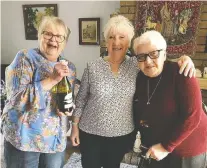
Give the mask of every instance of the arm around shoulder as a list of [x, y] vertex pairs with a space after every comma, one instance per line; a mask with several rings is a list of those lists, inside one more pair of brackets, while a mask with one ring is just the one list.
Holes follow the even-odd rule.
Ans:
[[180, 58], [174, 59], [168, 59], [168, 60], [173, 62], [177, 62], [180, 68], [179, 72], [180, 74], [184, 73], [185, 76], [189, 76], [191, 79], [191, 77], [195, 77], [196, 73], [193, 61], [192, 60], [189, 56], [185, 55], [181, 56]]

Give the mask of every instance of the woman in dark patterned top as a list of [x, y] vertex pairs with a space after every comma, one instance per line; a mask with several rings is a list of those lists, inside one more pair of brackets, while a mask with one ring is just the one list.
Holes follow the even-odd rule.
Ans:
[[59, 62], [61, 52], [62, 52], [66, 45], [70, 32], [68, 28], [60, 18], [47, 16], [43, 19], [38, 30], [38, 36], [39, 48], [37, 48], [26, 50], [26, 49], [19, 51], [11, 64], [7, 68], [6, 73], [7, 95], [7, 102], [4, 109], [2, 123], [5, 140], [4, 149], [4, 154], [7, 168], [62, 168], [65, 162], [65, 152], [67, 140], [66, 135], [68, 117], [58, 115], [62, 113], [57, 113], [56, 99], [51, 90], [63, 77], [67, 76], [73, 88], [76, 75], [75, 65], [68, 60], [68, 64], [63, 64]]
[[175, 63], [169, 62], [165, 62], [166, 58], [166, 41], [160, 33], [156, 31], [150, 31], [144, 33], [134, 41], [134, 49], [138, 62], [139, 67], [141, 71], [137, 76], [136, 89], [134, 100], [134, 116], [135, 124], [141, 133], [143, 145], [150, 147], [146, 155], [148, 157], [154, 158], [149, 167], [150, 168], [206, 168], [207, 164], [207, 117], [202, 108], [201, 94], [198, 82], [196, 78], [187, 78], [182, 75], [179, 75], [179, 66]]
[[73, 123], [71, 139], [74, 146], [80, 145], [80, 148], [82, 156], [82, 164], [84, 168], [99, 168], [102, 166], [105, 168], [118, 168], [125, 152], [127, 151], [129, 144], [134, 142], [134, 137], [133, 133], [134, 127], [132, 111], [132, 101], [135, 90], [136, 78], [138, 72], [137, 61], [135, 57], [127, 57], [126, 52], [134, 35], [134, 29], [129, 20], [124, 17], [119, 15], [114, 17], [109, 20], [105, 28], [104, 34], [107, 44], [108, 56], [96, 60], [88, 64], [87, 68], [85, 70], [83, 75], [79, 92], [76, 101], [76, 108], [73, 115]]

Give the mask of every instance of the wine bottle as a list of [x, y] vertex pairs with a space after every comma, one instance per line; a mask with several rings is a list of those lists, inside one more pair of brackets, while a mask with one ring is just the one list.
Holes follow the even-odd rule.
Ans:
[[[59, 109], [59, 111], [64, 113], [67, 112], [71, 112], [73, 109], [73, 99], [71, 86], [69, 81], [67, 77], [63, 77], [61, 81], [52, 88], [52, 91], [55, 95], [55, 97], [58, 109]], [[60, 60], [60, 62], [64, 62], [66, 60]]]

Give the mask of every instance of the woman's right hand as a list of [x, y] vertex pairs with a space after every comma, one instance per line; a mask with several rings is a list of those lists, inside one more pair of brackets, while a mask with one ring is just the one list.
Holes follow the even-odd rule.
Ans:
[[78, 146], [80, 143], [79, 134], [79, 130], [78, 125], [73, 125], [72, 128], [72, 130], [70, 138], [73, 146]]
[[67, 65], [69, 63], [65, 62], [59, 62], [55, 64], [52, 74], [50, 75], [51, 76], [41, 81], [43, 89], [43, 90], [47, 90], [47, 91], [49, 90], [59, 82], [61, 81], [63, 77], [68, 76], [70, 75], [70, 71]]
[[54, 67], [52, 75], [50, 76], [52, 79], [58, 81], [56, 82], [60, 82], [61, 81], [63, 77], [68, 76], [69, 76], [69, 69], [67, 65], [69, 63], [66, 61], [64, 62], [60, 62], [56, 63], [56, 65]]

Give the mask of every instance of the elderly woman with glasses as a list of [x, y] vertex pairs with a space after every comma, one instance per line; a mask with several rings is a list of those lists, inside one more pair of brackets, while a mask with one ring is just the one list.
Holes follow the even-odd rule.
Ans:
[[72, 132], [71, 139], [74, 146], [80, 145], [80, 149], [82, 156], [82, 164], [83, 168], [108, 168], [120, 168], [120, 163], [124, 155], [127, 151], [130, 145], [134, 143], [134, 128], [132, 108], [133, 96], [135, 91], [136, 77], [139, 70], [137, 66], [137, 61], [135, 57], [131, 57], [125, 56], [134, 34], [134, 28], [128, 19], [120, 15], [117, 16], [112, 17], [107, 23], [104, 30], [104, 35], [107, 44], [108, 56], [95, 60], [89, 64], [85, 70], [83, 75], [79, 92], [76, 99], [76, 108], [73, 115]]
[[3, 119], [2, 123], [4, 136], [5, 140], [4, 145], [4, 154], [7, 168], [62, 168], [65, 160], [67, 117], [62, 115], [58, 110], [56, 106], [55, 97], [51, 90], [57, 83], [61, 81], [63, 77], [67, 76], [73, 88], [76, 72], [75, 67], [72, 62], [68, 61], [68, 64], [59, 62], [59, 60], [62, 60], [61, 53], [65, 47], [70, 33], [69, 29], [61, 19], [56, 17], [44, 17], [39, 26], [38, 35], [39, 48], [30, 49], [28, 50], [24, 49], [18, 52], [12, 63], [7, 68], [6, 73], [7, 95], [7, 99], [8, 99], [3, 112]]
[[134, 49], [137, 58], [140, 71], [137, 77], [136, 84], [136, 89], [134, 97], [133, 109], [134, 111], [134, 118], [137, 129], [141, 132], [142, 142], [143, 145], [149, 148], [146, 156], [153, 158], [149, 168], [206, 168], [207, 164], [207, 117], [202, 108], [202, 102], [201, 93], [198, 82], [195, 78], [187, 78], [179, 74], [179, 68], [176, 63], [168, 62], [166, 60], [166, 49], [167, 45], [165, 40], [159, 32], [153, 31], [148, 31], [143, 34], [134, 40]]

